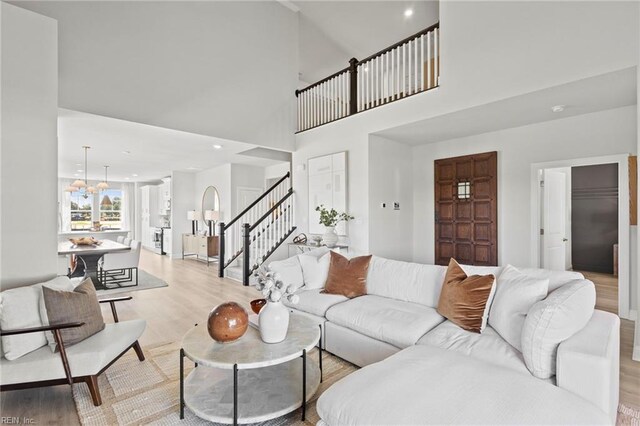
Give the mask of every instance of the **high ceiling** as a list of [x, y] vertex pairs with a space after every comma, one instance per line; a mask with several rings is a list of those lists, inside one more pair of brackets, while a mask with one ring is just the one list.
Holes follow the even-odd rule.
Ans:
[[[189, 133], [69, 110], [60, 109], [58, 123], [59, 153], [59, 177], [84, 177], [84, 164], [82, 145], [92, 146], [88, 154], [89, 179], [101, 179], [104, 175], [104, 165], [109, 165], [109, 179], [116, 181], [145, 181], [156, 180], [171, 174], [173, 170], [180, 171], [195, 172], [227, 163], [267, 166], [281, 163], [278, 161], [237, 154], [256, 147], [254, 145]], [[213, 145], [222, 145], [221, 149], [216, 149]]]
[[[439, 21], [439, 5], [437, 1], [305, 1], [297, 0], [289, 3], [299, 10], [300, 17], [299, 28], [300, 35], [299, 54], [301, 80], [308, 83], [313, 83], [347, 66], [351, 57], [362, 59], [383, 49]], [[408, 17], [404, 16], [408, 9], [414, 13]]]
[[[454, 112], [382, 131], [376, 134], [384, 137], [411, 145], [427, 144], [532, 124], [633, 105], [637, 104], [636, 93], [636, 68], [634, 67], [580, 80], [480, 106]], [[561, 112], [553, 112], [552, 107], [560, 105], [564, 107]]]

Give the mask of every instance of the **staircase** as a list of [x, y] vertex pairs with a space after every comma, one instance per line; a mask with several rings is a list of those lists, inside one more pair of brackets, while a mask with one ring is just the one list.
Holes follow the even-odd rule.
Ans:
[[244, 285], [249, 285], [249, 280], [253, 272], [261, 266], [275, 251], [296, 229], [293, 225], [293, 192], [290, 173], [287, 173], [258, 198], [228, 223], [222, 222], [218, 224], [219, 232], [219, 277], [224, 277], [226, 272], [228, 277], [241, 280]]

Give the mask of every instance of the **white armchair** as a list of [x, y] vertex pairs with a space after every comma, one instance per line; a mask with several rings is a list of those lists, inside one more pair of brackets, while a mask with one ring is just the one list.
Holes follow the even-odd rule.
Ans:
[[123, 236], [119, 236], [116, 238], [116, 242], [121, 243], [119, 244], [123, 244], [125, 239], [125, 237]]
[[[98, 279], [103, 286], [107, 287], [114, 286], [121, 287], [138, 286], [138, 269], [141, 247], [140, 241], [132, 240], [130, 246], [132, 250], [113, 253], [108, 253], [103, 256], [98, 272]], [[126, 283], [131, 283], [133, 284], [122, 285]]]

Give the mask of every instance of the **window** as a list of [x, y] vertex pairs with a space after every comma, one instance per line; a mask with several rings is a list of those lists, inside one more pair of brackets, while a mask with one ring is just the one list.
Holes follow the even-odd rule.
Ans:
[[118, 189], [108, 189], [100, 192], [100, 201], [99, 210], [100, 224], [103, 229], [109, 229], [116, 230], [122, 228], [122, 191]]
[[85, 198], [77, 192], [71, 194], [71, 204], [70, 208], [71, 222], [71, 230], [87, 230], [91, 229], [92, 223], [92, 196]]
[[458, 199], [469, 199], [471, 196], [471, 183], [468, 181], [462, 181], [457, 183], [457, 195]]

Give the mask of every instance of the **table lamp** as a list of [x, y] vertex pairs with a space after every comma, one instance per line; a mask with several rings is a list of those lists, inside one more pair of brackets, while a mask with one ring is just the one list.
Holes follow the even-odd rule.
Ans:
[[194, 236], [197, 232], [198, 228], [197, 224], [198, 224], [199, 217], [200, 215], [198, 211], [194, 210], [191, 210], [187, 212], [187, 219], [191, 221], [192, 223], [192, 233]]
[[209, 235], [212, 236], [214, 235], [214, 223], [220, 220], [220, 212], [215, 210], [205, 210], [204, 218], [206, 222], [207, 221], [209, 229]]

